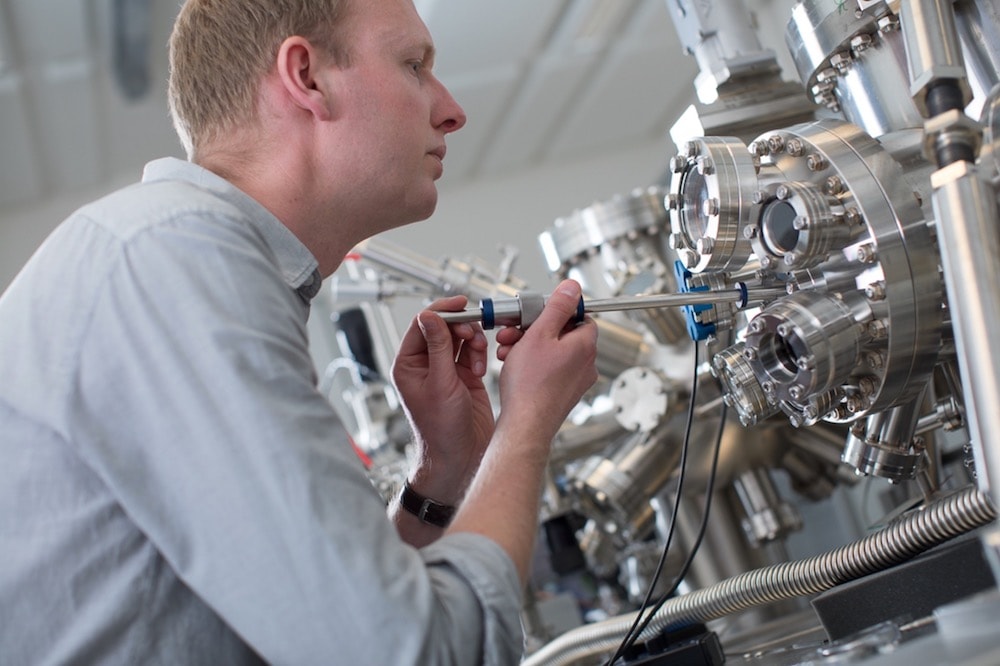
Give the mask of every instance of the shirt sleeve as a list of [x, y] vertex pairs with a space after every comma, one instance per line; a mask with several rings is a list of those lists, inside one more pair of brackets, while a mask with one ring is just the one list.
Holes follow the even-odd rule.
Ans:
[[514, 664], [520, 659], [519, 590], [514, 565], [498, 546], [481, 536], [454, 534], [420, 551], [402, 543], [331, 407], [317, 390], [306, 335], [307, 306], [282, 278], [264, 242], [237, 219], [180, 216], [120, 241], [94, 309], [83, 322], [82, 344], [71, 403], [72, 441], [179, 578], [269, 663], [442, 664]]

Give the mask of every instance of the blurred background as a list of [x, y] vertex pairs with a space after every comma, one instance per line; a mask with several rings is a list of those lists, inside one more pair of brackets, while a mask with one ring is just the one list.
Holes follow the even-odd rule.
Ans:
[[[430, 28], [440, 52], [436, 72], [468, 112], [469, 125], [450, 139], [438, 211], [429, 222], [393, 232], [389, 237], [429, 257], [480, 257], [496, 263], [500, 244], [522, 251], [514, 271], [535, 288], [549, 280], [535, 238], [556, 219], [607, 197], [658, 181], [675, 149], [667, 131], [694, 98], [695, 61], [683, 53], [663, 0], [416, 0], [417, 7]], [[183, 156], [166, 111], [167, 41], [179, 0], [0, 0], [0, 289], [4, 289], [48, 233], [77, 206], [138, 178], [147, 160], [166, 155]]]

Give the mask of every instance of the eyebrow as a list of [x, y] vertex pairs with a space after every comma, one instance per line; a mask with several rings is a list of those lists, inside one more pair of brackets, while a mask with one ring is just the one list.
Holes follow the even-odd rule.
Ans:
[[434, 44], [428, 41], [422, 42], [425, 60], [433, 62], [436, 55], [436, 50]]

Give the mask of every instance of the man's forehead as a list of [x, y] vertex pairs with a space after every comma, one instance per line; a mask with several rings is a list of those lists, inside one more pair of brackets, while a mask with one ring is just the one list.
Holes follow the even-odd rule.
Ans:
[[389, 42], [407, 42], [414, 47], [420, 46], [434, 51], [433, 41], [428, 29], [417, 12], [411, 0], [352, 0], [348, 17], [353, 27], [374, 37]]

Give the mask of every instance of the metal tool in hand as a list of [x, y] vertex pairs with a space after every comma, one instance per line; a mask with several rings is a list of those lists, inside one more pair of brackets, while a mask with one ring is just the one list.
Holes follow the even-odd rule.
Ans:
[[[583, 320], [586, 314], [615, 311], [727, 303], [736, 303], [741, 310], [749, 303], [785, 295], [784, 287], [751, 288], [742, 282], [732, 289], [618, 297], [601, 299], [580, 300], [575, 318], [578, 322]], [[520, 292], [514, 297], [481, 300], [479, 306], [456, 312], [438, 312], [447, 323], [479, 322], [487, 330], [500, 326], [517, 326], [526, 328], [538, 318], [548, 298], [542, 294], [531, 292]]]

